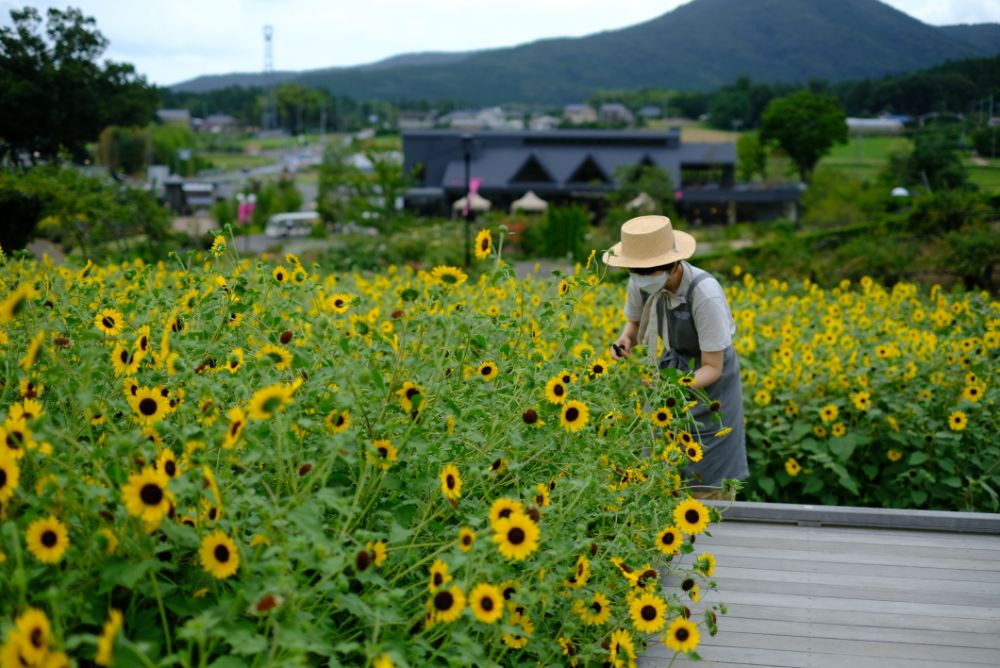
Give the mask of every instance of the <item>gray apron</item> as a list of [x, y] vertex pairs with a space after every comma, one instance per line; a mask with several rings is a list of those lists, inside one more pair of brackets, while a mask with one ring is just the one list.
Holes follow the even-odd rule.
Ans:
[[[722, 428], [712, 419], [709, 407], [701, 402], [690, 409], [691, 416], [695, 419], [703, 449], [703, 458], [698, 462], [689, 463], [684, 472], [691, 485], [698, 487], [719, 487], [724, 479], [745, 480], [749, 475], [745, 444], [744, 414], [739, 361], [734, 346], [730, 345], [724, 352], [723, 370], [719, 379], [705, 390], [712, 401], [720, 401], [724, 427], [732, 427], [732, 432], [720, 438], [714, 434]], [[672, 368], [688, 372], [691, 368], [689, 362], [694, 359], [694, 369], [701, 367], [701, 348], [692, 313], [692, 306], [695, 287], [711, 274], [703, 272], [692, 279], [686, 294], [686, 302], [670, 310], [662, 298], [657, 305], [657, 318], [666, 318], [670, 345], [658, 362], [661, 369]]]

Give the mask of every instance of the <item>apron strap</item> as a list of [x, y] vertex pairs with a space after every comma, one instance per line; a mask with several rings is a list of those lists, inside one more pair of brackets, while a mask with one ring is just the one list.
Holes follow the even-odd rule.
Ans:
[[712, 277], [708, 272], [703, 272], [693, 279], [686, 294], [686, 300], [689, 306], [693, 309], [693, 294], [696, 286], [704, 279]]

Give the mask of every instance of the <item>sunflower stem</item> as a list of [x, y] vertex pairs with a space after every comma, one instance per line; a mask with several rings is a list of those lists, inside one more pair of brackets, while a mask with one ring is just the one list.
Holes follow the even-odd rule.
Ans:
[[168, 656], [173, 654], [169, 626], [161, 593], [155, 572], [151, 570], [150, 577], [154, 591], [162, 624], [167, 651]]

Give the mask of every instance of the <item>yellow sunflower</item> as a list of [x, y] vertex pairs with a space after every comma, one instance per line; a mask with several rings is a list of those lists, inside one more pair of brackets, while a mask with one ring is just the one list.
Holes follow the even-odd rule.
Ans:
[[20, 644], [20, 661], [11, 666], [40, 665], [48, 653], [52, 640], [51, 626], [45, 612], [36, 608], [29, 608], [15, 619], [15, 633], [23, 640]]
[[704, 552], [695, 560], [695, 568], [703, 573], [706, 577], [710, 577], [715, 573], [716, 561], [714, 555], [708, 552]]
[[820, 418], [824, 423], [829, 424], [836, 420], [839, 415], [839, 409], [835, 404], [830, 404], [821, 409], [820, 414]]
[[607, 371], [608, 365], [607, 361], [602, 358], [599, 358], [591, 363], [589, 368], [588, 373], [591, 378], [596, 378], [602, 375]]
[[274, 363], [276, 370], [285, 370], [291, 367], [293, 359], [292, 354], [284, 348], [273, 344], [266, 344], [259, 349], [256, 355], [258, 361], [267, 359]]
[[23, 309], [29, 300], [37, 298], [40, 294], [29, 281], [21, 284], [14, 290], [2, 301], [0, 301], [0, 325], [5, 325], [12, 321]]
[[464, 552], [468, 552], [473, 548], [476, 538], [476, 534], [471, 528], [464, 527], [459, 530], [458, 542], [459, 548]]
[[33, 448], [35, 444], [24, 417], [16, 419], [9, 417], [0, 426], [0, 452], [5, 454], [14, 459], [20, 459], [24, 456], [25, 450]]
[[703, 451], [701, 446], [699, 443], [692, 441], [685, 446], [685, 453], [692, 462], [699, 462], [703, 457]]
[[139, 473], [133, 473], [129, 475], [128, 480], [122, 488], [122, 500], [127, 512], [132, 516], [138, 517], [150, 527], [158, 527], [164, 516], [169, 513], [173, 496], [168, 487], [169, 477], [165, 470], [146, 467]]
[[801, 470], [801, 466], [796, 459], [790, 457], [786, 460], [785, 465], [785, 469], [788, 474], [793, 477], [797, 476]]
[[372, 554], [374, 565], [379, 568], [387, 559], [387, 546], [385, 542], [380, 540], [374, 542], [370, 541], [366, 542], [365, 549]]
[[16, 459], [4, 449], [0, 447], [0, 505], [7, 503], [13, 495], [19, 484], [19, 477], [20, 471]]
[[222, 531], [216, 531], [203, 539], [199, 552], [200, 561], [204, 569], [214, 577], [218, 579], [224, 579], [233, 575], [238, 569], [240, 560], [237, 547], [233, 540]]
[[276, 384], [262, 388], [254, 393], [247, 405], [247, 414], [250, 420], [270, 420], [284, 407], [293, 402], [289, 386], [282, 384]]
[[687, 619], [683, 617], [679, 617], [672, 622], [668, 628], [664, 637], [664, 641], [668, 648], [678, 652], [689, 652], [695, 649], [700, 641], [699, 632], [696, 626]]
[[338, 433], [344, 431], [350, 427], [351, 421], [349, 413], [347, 410], [338, 411], [334, 410], [329, 413], [326, 418], [326, 424], [329, 429], [335, 433]]
[[442, 286], [447, 287], [456, 287], [464, 283], [468, 277], [466, 273], [457, 267], [451, 266], [445, 266], [441, 265], [434, 268], [431, 272], [431, 277]]
[[122, 627], [123, 619], [122, 613], [116, 609], [112, 608], [109, 612], [109, 619], [104, 623], [101, 636], [98, 640], [97, 650], [97, 654], [95, 658], [95, 663], [102, 666], [109, 666], [113, 665], [113, 651], [115, 639]]
[[566, 385], [560, 376], [555, 376], [547, 382], [545, 390], [546, 399], [551, 403], [556, 404], [561, 404], [566, 401], [567, 393]]
[[536, 486], [537, 493], [534, 498], [536, 505], [540, 508], [548, 507], [551, 503], [550, 491], [548, 485], [539, 482]]
[[638, 631], [645, 633], [655, 633], [663, 627], [666, 621], [664, 616], [667, 608], [666, 602], [657, 595], [646, 592], [633, 598], [629, 607], [632, 623]]
[[498, 586], [486, 583], [478, 583], [471, 591], [469, 597], [469, 606], [477, 620], [483, 623], [492, 624], [500, 620], [503, 614], [503, 596]]
[[693, 498], [689, 498], [679, 504], [674, 510], [673, 514], [675, 526], [686, 534], [698, 534], [704, 531], [708, 525], [709, 515], [708, 510], [702, 503]]
[[395, 393], [400, 397], [400, 402], [403, 409], [408, 413], [415, 409], [415, 406], [418, 410], [423, 403], [424, 389], [419, 385], [410, 381], [404, 381], [402, 388]]
[[53, 516], [32, 521], [27, 530], [26, 535], [28, 550], [40, 561], [50, 564], [58, 563], [62, 558], [70, 543], [67, 529], [65, 525]]
[[115, 376], [130, 376], [136, 373], [139, 367], [140, 359], [125, 345], [117, 344], [112, 352], [111, 360]]
[[96, 315], [94, 321], [96, 327], [107, 337], [117, 337], [122, 333], [124, 326], [124, 317], [118, 310], [110, 308], [106, 308], [99, 311]]
[[145, 426], [149, 426], [163, 419], [170, 411], [169, 399], [163, 395], [163, 390], [155, 388], [140, 387], [135, 394], [128, 397], [129, 403], [135, 413], [135, 420]]
[[442, 589], [435, 593], [431, 600], [433, 615], [433, 619], [435, 623], [449, 623], [455, 621], [461, 614], [465, 606], [466, 601], [464, 594], [459, 586], [456, 584], [447, 589]]
[[560, 423], [565, 430], [571, 433], [577, 432], [587, 424], [589, 412], [587, 406], [581, 402], [573, 400], [565, 402], [560, 417]]
[[498, 521], [502, 519], [507, 519], [514, 513], [524, 513], [523, 503], [503, 496], [492, 503], [489, 512], [489, 519], [491, 526], [495, 528]]
[[538, 527], [528, 515], [520, 512], [514, 512], [507, 518], [498, 520], [494, 525], [494, 532], [493, 541], [497, 544], [501, 555], [506, 558], [520, 561], [526, 558], [537, 549], [540, 532]]
[[683, 535], [678, 529], [672, 526], [668, 526], [663, 529], [657, 534], [656, 543], [656, 548], [662, 553], [666, 555], [672, 555], [677, 553], [680, 549], [683, 543]]
[[441, 471], [439, 476], [441, 484], [441, 490], [445, 497], [452, 500], [456, 500], [461, 497], [462, 479], [458, 468], [452, 464], [447, 464]]
[[965, 429], [968, 423], [968, 419], [966, 415], [963, 411], [953, 411], [949, 417], [949, 428], [953, 431], [961, 431]]
[[246, 416], [242, 408], [237, 406], [232, 408], [226, 413], [230, 420], [222, 445], [223, 449], [229, 449], [235, 446], [243, 432], [246, 426]]
[[326, 299], [325, 303], [328, 309], [340, 314], [347, 312], [354, 299], [353, 295], [345, 293], [335, 293]]
[[398, 451], [389, 440], [383, 439], [379, 439], [372, 442], [370, 449], [366, 453], [366, 460], [370, 463], [377, 466], [383, 470], [388, 470], [398, 459]]
[[599, 626], [606, 623], [611, 613], [611, 607], [609, 599], [602, 593], [596, 592], [589, 602], [578, 600], [574, 602], [573, 609], [583, 621], [587, 625]]
[[498, 370], [497, 364], [491, 361], [486, 361], [481, 364], [478, 369], [478, 373], [479, 377], [488, 382], [489, 381], [496, 377]]
[[650, 418], [654, 425], [661, 427], [667, 427], [672, 422], [673, 418], [671, 410], [665, 406], [655, 410], [652, 414]]
[[158, 455], [156, 463], [156, 469], [165, 473], [168, 478], [172, 479], [176, 477], [181, 473], [174, 452], [168, 448], [163, 448]]
[[448, 573], [449, 568], [447, 564], [440, 559], [436, 559], [430, 569], [430, 573], [428, 581], [428, 590], [432, 593], [436, 592], [453, 579]]
[[288, 271], [284, 266], [278, 265], [272, 272], [272, 276], [275, 281], [280, 284], [283, 284], [288, 281], [289, 277]]
[[481, 260], [486, 258], [489, 256], [492, 249], [492, 243], [491, 234], [488, 229], [482, 229], [477, 235], [475, 239], [475, 254], [476, 258]]

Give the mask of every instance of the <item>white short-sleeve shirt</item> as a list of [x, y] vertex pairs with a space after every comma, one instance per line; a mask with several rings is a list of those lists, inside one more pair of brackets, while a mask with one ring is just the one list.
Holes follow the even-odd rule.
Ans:
[[[722, 287], [714, 277], [710, 276], [697, 285], [693, 294], [692, 314], [701, 350], [705, 352], [717, 352], [726, 350], [732, 344], [736, 329], [735, 322]], [[683, 275], [676, 293], [666, 292], [667, 308], [672, 309], [686, 303], [686, 295], [692, 280], [705, 271], [683, 262]], [[644, 296], [631, 277], [628, 283], [624, 315], [629, 321], [638, 322], [641, 318]]]

